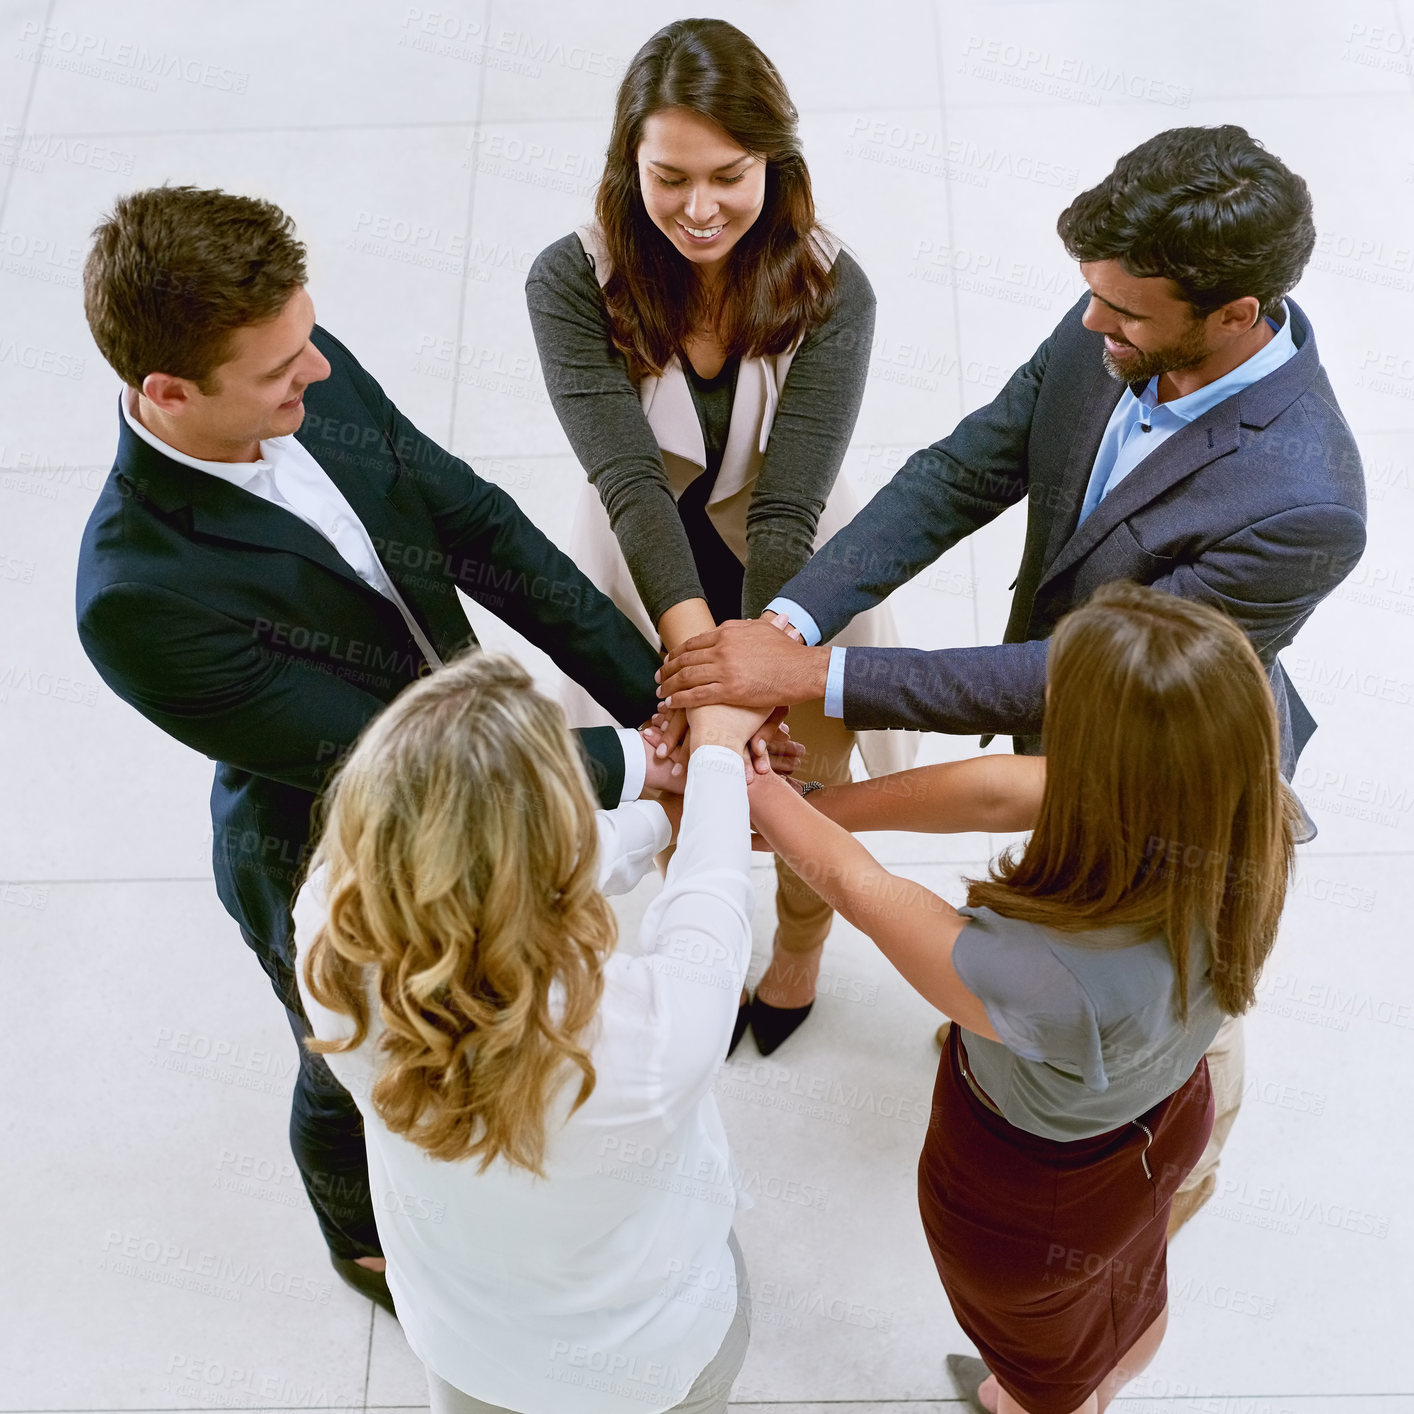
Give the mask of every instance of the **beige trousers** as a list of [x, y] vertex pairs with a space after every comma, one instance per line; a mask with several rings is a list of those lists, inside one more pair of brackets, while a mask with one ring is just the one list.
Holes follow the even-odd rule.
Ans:
[[1210, 1138], [1198, 1163], [1181, 1184], [1173, 1200], [1168, 1230], [1170, 1238], [1207, 1202], [1214, 1192], [1220, 1155], [1240, 1108], [1244, 1091], [1245, 1046], [1243, 1026], [1241, 1017], [1226, 1017], [1206, 1054], [1214, 1097], [1215, 1113]]
[[[791, 706], [787, 719], [792, 739], [806, 746], [807, 752], [796, 767], [796, 780], [817, 780], [826, 785], [844, 784], [851, 779], [850, 758], [855, 736], [839, 718], [825, 717], [821, 700]], [[777, 939], [784, 952], [808, 952], [823, 943], [831, 927], [834, 911], [779, 857], [776, 862], [777, 882]]]
[[[855, 734], [844, 726], [843, 719], [825, 717], [821, 700], [790, 707], [788, 719], [792, 739], [807, 747], [794, 772], [795, 780], [817, 780], [826, 785], [844, 784], [851, 779], [850, 760]], [[783, 951], [797, 953], [809, 952], [825, 941], [833, 921], [833, 910], [778, 857], [776, 902], [777, 938]], [[658, 868], [665, 873], [675, 847], [671, 845], [657, 856]]]

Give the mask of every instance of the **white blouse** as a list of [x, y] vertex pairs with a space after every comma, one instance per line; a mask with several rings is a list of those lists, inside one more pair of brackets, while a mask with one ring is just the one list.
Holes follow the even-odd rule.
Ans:
[[[741, 756], [723, 747], [701, 747], [691, 755], [678, 849], [640, 931], [641, 956], [618, 950], [606, 961], [604, 993], [588, 1044], [598, 1079], [590, 1099], [566, 1120], [580, 1077], [574, 1070], [553, 1107], [543, 1181], [498, 1159], [482, 1174], [474, 1161], [440, 1161], [388, 1130], [368, 1103], [381, 1027], [373, 988], [370, 1035], [357, 1050], [325, 1058], [364, 1116], [371, 1187], [389, 1284], [409, 1346], [440, 1378], [477, 1399], [529, 1414], [656, 1414], [679, 1402], [717, 1351], [734, 1316], [736, 1275], [727, 1243], [739, 1189], [712, 1086], [728, 1044], [751, 952], [752, 893], [746, 784]], [[601, 889], [611, 894], [632, 889], [670, 838], [667, 817], [656, 802], [632, 802], [598, 815]], [[293, 908], [301, 994], [316, 1037], [350, 1035], [351, 1020], [318, 1005], [303, 985], [303, 957], [326, 915], [321, 876], [313, 876]]]

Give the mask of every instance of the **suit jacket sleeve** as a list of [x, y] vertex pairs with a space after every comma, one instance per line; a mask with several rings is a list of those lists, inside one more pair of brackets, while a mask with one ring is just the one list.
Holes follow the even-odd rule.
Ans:
[[[1232, 618], [1247, 633], [1268, 671], [1316, 606], [1340, 583], [1364, 550], [1365, 532], [1363, 518], [1348, 506], [1330, 504], [1293, 507], [1221, 540], [1187, 563], [1179, 564], [1151, 582], [1153, 588], [1214, 606]], [[1042, 728], [1048, 640], [937, 650], [850, 648], [845, 656], [845, 723], [855, 730], [900, 727], [963, 733], [1037, 734]]]
[[[78, 634], [88, 657], [113, 692], [169, 735], [214, 760], [317, 795], [364, 727], [386, 705], [379, 697], [289, 655], [268, 653], [242, 623], [195, 599], [156, 585], [130, 582], [107, 586], [79, 609]], [[614, 728], [591, 728], [577, 733], [591, 784], [605, 809], [619, 805], [624, 776], [623, 751]]]
[[635, 725], [656, 711], [655, 673], [660, 657], [616, 606], [535, 526], [508, 494], [478, 477], [470, 466], [422, 434], [394, 405], [381, 388], [340, 343], [322, 330], [324, 346], [343, 358], [349, 376], [391, 442], [407, 476], [411, 476], [436, 525], [441, 553], [447, 555], [456, 584], [467, 594], [544, 651], [618, 721]]
[[610, 727], [579, 728], [572, 734], [577, 738], [591, 785], [602, 809], [612, 810], [621, 805], [625, 771], [624, 750], [616, 729]]
[[915, 453], [848, 525], [835, 534], [779, 592], [810, 612], [827, 641], [861, 612], [872, 607], [963, 538], [1026, 496], [1029, 483], [1027, 450], [1032, 419], [1050, 348], [1049, 338], [1023, 367], [1016, 371], [992, 403], [965, 417], [950, 435]]
[[170, 735], [211, 758], [315, 794], [383, 701], [361, 688], [288, 655], [269, 653], [243, 623], [195, 599], [160, 586], [130, 582], [108, 585], [79, 609], [79, 637], [90, 660], [113, 692]]

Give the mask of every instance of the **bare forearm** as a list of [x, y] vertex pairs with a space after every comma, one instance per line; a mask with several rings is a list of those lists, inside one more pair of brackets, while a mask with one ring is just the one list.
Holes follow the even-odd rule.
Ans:
[[1045, 757], [993, 755], [928, 766], [822, 790], [812, 795], [811, 805], [850, 832], [887, 829], [941, 833], [979, 831], [1009, 832], [1033, 828], [1045, 784]]
[[897, 904], [903, 893], [922, 888], [889, 873], [849, 832], [806, 802], [785, 781], [758, 782], [752, 786], [752, 816], [754, 825], [771, 846], [821, 898], [861, 931], [874, 935], [870, 919], [884, 906]]
[[715, 627], [715, 622], [704, 598], [691, 598], [673, 605], [662, 614], [657, 625], [659, 635], [666, 649], [670, 652], [674, 651], [690, 638], [709, 632]]
[[952, 964], [952, 949], [964, 920], [949, 903], [914, 881], [890, 873], [838, 825], [816, 812], [786, 784], [775, 780], [755, 782], [751, 790], [753, 823], [782, 858], [849, 922], [870, 937], [906, 981], [927, 1000], [968, 1029], [995, 1040], [997, 1036], [980, 1000], [966, 989]]

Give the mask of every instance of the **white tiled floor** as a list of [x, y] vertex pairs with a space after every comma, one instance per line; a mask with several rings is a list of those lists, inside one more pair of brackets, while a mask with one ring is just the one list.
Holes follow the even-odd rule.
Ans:
[[[168, 741], [104, 690], [71, 627], [74, 548], [113, 451], [116, 385], [84, 328], [76, 278], [94, 221], [118, 192], [170, 179], [262, 193], [286, 207], [309, 243], [316, 307], [417, 422], [507, 488], [562, 542], [580, 477], [540, 386], [520, 286], [533, 255], [587, 216], [623, 62], [671, 12], [645, 1], [469, 0], [435, 9], [375, 0], [253, 0], [220, 8], [171, 0], [11, 0], [0, 4], [0, 751], [8, 808], [0, 851], [7, 1211], [0, 1268], [0, 1411], [422, 1408], [423, 1379], [397, 1328], [334, 1280], [288, 1159], [285, 1130], [291, 1042], [263, 979], [209, 884], [208, 763]], [[1296, 296], [1313, 319], [1333, 385], [1366, 455], [1371, 515], [1367, 558], [1284, 656], [1321, 724], [1297, 779], [1317, 823], [1249, 1032], [1249, 1099], [1225, 1157], [1220, 1194], [1171, 1252], [1172, 1333], [1153, 1368], [1116, 1409], [1227, 1414], [1409, 1414], [1414, 1408], [1410, 1221], [1401, 1206], [1410, 1141], [1414, 758], [1407, 744], [1414, 690], [1414, 361], [1414, 0], [1208, 0], [1144, 12], [1099, 0], [889, 0], [873, 7], [731, 0], [714, 11], [741, 24], [777, 62], [797, 101], [820, 214], [860, 255], [880, 298], [871, 380], [846, 472], [868, 497], [910, 452], [983, 402], [1050, 329], [1079, 287], [1053, 233], [1058, 210], [1144, 135], [1180, 123], [1243, 122], [1310, 181], [1322, 244]], [[853, 930], [838, 925], [825, 965], [832, 984], [800, 1037], [768, 1063], [746, 1045], [719, 1085], [729, 1128], [760, 1197], [740, 1226], [761, 1308], [736, 1407], [782, 1414], [952, 1411], [941, 1356], [962, 1344], [918, 1232], [912, 1175], [935, 1062], [932, 1015]], [[997, 641], [1024, 528], [1018, 511], [989, 526], [896, 596], [904, 636], [922, 645]], [[878, 836], [881, 854], [950, 895], [1002, 840]], [[213, 1256], [227, 1278], [205, 1289], [170, 1285], [185, 1257]], [[823, 1117], [780, 1107], [822, 1081], [839, 1099]], [[759, 939], [769, 940], [771, 874], [761, 869]], [[968, 754], [972, 742], [932, 738], [927, 759]], [[645, 906], [647, 886], [620, 909], [628, 925]], [[512, 640], [478, 612], [486, 642]]]

